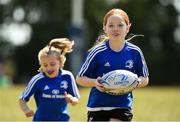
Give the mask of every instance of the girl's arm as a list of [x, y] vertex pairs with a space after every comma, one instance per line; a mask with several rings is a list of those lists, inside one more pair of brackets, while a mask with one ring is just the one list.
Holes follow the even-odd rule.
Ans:
[[26, 101], [25, 101], [21, 99], [19, 99], [19, 104], [21, 109], [24, 113], [26, 116], [26, 117], [30, 117], [34, 116], [34, 114], [33, 110], [29, 109], [29, 107], [27, 105]]
[[80, 77], [78, 75], [76, 78], [77, 85], [78, 84], [82, 86], [89, 87], [94, 87], [95, 85], [95, 83], [96, 79], [89, 78], [84, 76]]
[[89, 78], [84, 76], [81, 77], [77, 76], [76, 80], [77, 84], [82, 85], [80, 86], [91, 87], [96, 87], [99, 91], [104, 92], [105, 90], [103, 85], [98, 82], [99, 79], [101, 79], [101, 77], [99, 77], [96, 79]]

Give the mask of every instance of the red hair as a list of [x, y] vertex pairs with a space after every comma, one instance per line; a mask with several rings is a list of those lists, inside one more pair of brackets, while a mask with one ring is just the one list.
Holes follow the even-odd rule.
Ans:
[[104, 27], [107, 23], [107, 21], [110, 16], [117, 15], [121, 16], [124, 20], [127, 25], [131, 24], [130, 23], [129, 18], [126, 12], [121, 9], [112, 9], [104, 16], [103, 25]]
[[[128, 25], [130, 28], [131, 24], [127, 13], [121, 9], [115, 8], [113, 9], [112, 9], [107, 13], [106, 14], [104, 17], [103, 22], [103, 29], [106, 25], [109, 17], [110, 17], [114, 15], [116, 15], [121, 16], [124, 20], [127, 26]], [[99, 36], [94, 45], [96, 45], [102, 42], [104, 42], [108, 40], [108, 36], [107, 38], [106, 34], [103, 34]], [[130, 38], [127, 39], [127, 41], [128, 41], [134, 38], [134, 37], [143, 36], [145, 35], [136, 35], [132, 34]]]

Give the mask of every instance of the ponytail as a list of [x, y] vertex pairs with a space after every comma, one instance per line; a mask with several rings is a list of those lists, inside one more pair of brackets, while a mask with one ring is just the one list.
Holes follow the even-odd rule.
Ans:
[[[66, 56], [65, 58], [66, 53], [69, 53], [73, 51], [74, 41], [72, 41], [67, 38], [55, 38], [57, 39], [52, 39], [47, 46], [40, 50], [38, 56], [39, 64], [41, 61], [41, 57], [43, 56], [52, 55], [56, 56], [59, 61], [61, 62], [62, 66], [63, 67], [66, 60]], [[38, 71], [40, 72], [42, 69], [42, 67], [40, 67]]]

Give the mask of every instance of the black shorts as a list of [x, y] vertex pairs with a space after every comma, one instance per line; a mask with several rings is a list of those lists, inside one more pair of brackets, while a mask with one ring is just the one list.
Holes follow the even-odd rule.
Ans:
[[109, 121], [111, 117], [112, 118], [117, 119], [123, 121], [131, 121], [133, 116], [133, 115], [129, 109], [112, 109], [114, 110], [103, 111], [105, 110], [99, 111], [88, 111], [88, 122], [93, 121]]

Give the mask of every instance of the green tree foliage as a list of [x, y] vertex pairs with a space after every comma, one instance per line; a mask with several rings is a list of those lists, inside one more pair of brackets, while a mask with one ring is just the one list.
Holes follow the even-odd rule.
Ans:
[[[174, 35], [175, 31], [179, 25], [178, 24], [178, 13], [173, 4], [171, 0], [118, 0], [84, 0], [84, 20], [86, 28], [86, 38], [83, 40], [86, 42], [84, 46], [86, 49], [90, 48], [93, 44], [95, 40], [102, 31], [102, 26], [103, 18], [106, 12], [112, 8], [121, 8], [127, 12], [130, 18], [132, 24], [130, 34], [143, 34], [145, 37], [139, 37], [135, 38], [130, 42], [137, 44], [143, 51], [149, 68], [150, 74], [150, 84], [160, 84], [165, 85], [169, 84], [174, 85], [178, 84], [178, 69], [180, 66], [180, 45]], [[27, 23], [31, 27], [32, 31], [30, 41], [24, 45], [16, 46], [13, 51], [12, 56], [14, 56], [14, 59], [18, 68], [17, 69], [15, 81], [22, 81], [24, 75], [25, 76], [34, 75], [39, 67], [37, 59], [37, 54], [39, 50], [47, 44], [50, 39], [58, 37], [68, 37], [68, 29], [71, 25], [71, 0], [12, 0], [7, 4], [0, 4], [0, 22], [1, 24], [9, 22]], [[25, 13], [24, 19], [20, 21], [15, 20], [13, 17], [13, 13], [18, 6], [23, 9]], [[6, 40], [0, 37], [0, 42], [5, 42]], [[163, 77], [165, 76], [171, 76], [169, 77]], [[0, 43], [1, 47], [2, 43]]]

